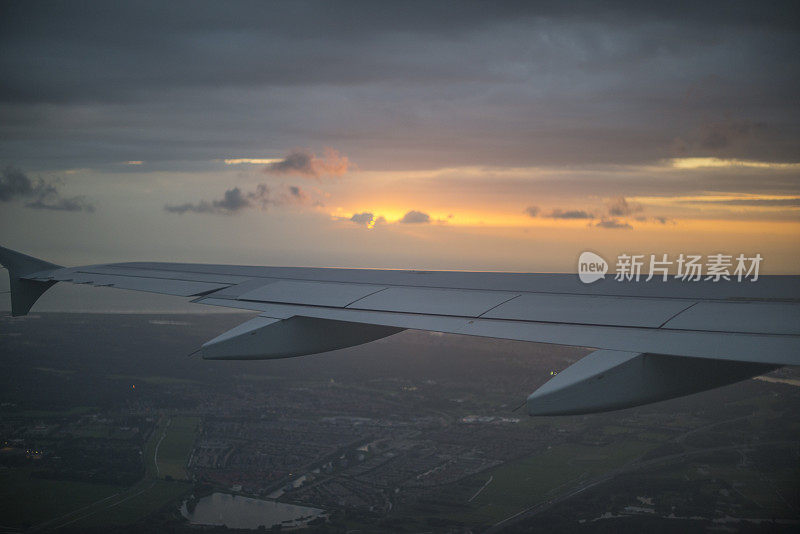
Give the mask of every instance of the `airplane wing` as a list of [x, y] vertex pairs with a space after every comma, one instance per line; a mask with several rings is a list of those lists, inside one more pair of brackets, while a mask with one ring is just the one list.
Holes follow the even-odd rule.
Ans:
[[762, 276], [756, 281], [617, 281], [610, 277], [589, 285], [581, 283], [575, 274], [546, 274], [267, 267], [143, 262], [61, 267], [0, 246], [0, 263], [9, 270], [13, 315], [25, 315], [44, 291], [58, 282], [114, 287], [194, 298], [196, 303], [257, 311], [260, 315], [205, 343], [198, 352], [206, 359], [265, 359], [294, 357], [357, 345], [411, 329], [594, 348], [598, 349], [557, 375], [528, 397], [527, 406], [530, 415], [576, 414], [617, 409], [675, 397], [739, 381], [785, 365], [800, 365], [800, 276]]

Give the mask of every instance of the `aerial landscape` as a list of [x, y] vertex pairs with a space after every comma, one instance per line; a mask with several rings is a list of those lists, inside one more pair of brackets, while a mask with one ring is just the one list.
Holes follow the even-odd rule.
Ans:
[[209, 362], [186, 356], [210, 334], [243, 321], [241, 314], [40, 314], [20, 318], [3, 317], [0, 351], [4, 354], [0, 405], [2, 514], [4, 531], [106, 532], [110, 525], [120, 532], [192, 532], [196, 525], [217, 525], [215, 529], [302, 528], [310, 532], [425, 532], [521, 532], [540, 527], [573, 532], [608, 530], [638, 533], [644, 527], [680, 533], [720, 528], [757, 532], [793, 532], [800, 521], [800, 391], [797, 371], [784, 371], [690, 397], [613, 413], [536, 419], [514, 410], [525, 394], [589, 351], [582, 349], [410, 331], [356, 348], [305, 358], [264, 362]]

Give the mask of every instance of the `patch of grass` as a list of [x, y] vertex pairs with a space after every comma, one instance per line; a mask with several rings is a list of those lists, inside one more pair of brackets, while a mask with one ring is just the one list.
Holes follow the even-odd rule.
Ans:
[[182, 497], [191, 492], [192, 485], [186, 482], [145, 479], [126, 492], [107, 502], [102, 506], [78, 518], [74, 525], [82, 527], [93, 526], [122, 525], [134, 523], [142, 519], [172, 502], [176, 502]]
[[31, 477], [32, 468], [17, 468], [6, 470], [0, 470], [0, 516], [3, 526], [16, 527], [28, 527], [58, 517], [124, 491], [126, 489], [117, 486], [74, 481], [47, 480]]
[[506, 464], [480, 475], [485, 480], [490, 474], [495, 478], [473, 502], [477, 509], [470, 513], [478, 521], [496, 521], [510, 516], [544, 500], [554, 497], [575, 486], [582, 480], [587, 480], [622, 466], [628, 462], [639, 457], [653, 446], [635, 441], [625, 441], [602, 446], [593, 446], [577, 444], [564, 444], [531, 457]]
[[177, 416], [172, 418], [168, 425], [163, 428], [163, 441], [159, 435], [160, 445], [156, 442], [157, 452], [158, 474], [160, 478], [170, 476], [177, 480], [184, 480], [188, 477], [185, 468], [197, 434], [200, 418]]
[[153, 431], [143, 449], [143, 461], [145, 469], [145, 474], [147, 478], [156, 478], [156, 474], [155, 453], [156, 447], [163, 434], [168, 418], [161, 418], [156, 424]]

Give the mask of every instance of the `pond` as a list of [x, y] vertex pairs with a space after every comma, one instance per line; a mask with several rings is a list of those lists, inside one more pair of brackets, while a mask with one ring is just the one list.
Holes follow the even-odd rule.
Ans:
[[190, 514], [185, 501], [181, 507], [181, 514], [193, 525], [204, 525], [225, 526], [229, 528], [250, 529], [256, 529], [262, 525], [268, 528], [279, 523], [286, 527], [301, 525], [324, 514], [323, 510], [315, 508], [250, 498], [223, 493], [214, 493], [199, 500]]

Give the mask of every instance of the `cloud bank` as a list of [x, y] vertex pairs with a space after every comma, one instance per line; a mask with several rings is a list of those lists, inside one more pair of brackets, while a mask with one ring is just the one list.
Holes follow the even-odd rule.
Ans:
[[8, 202], [21, 199], [28, 200], [25, 204], [26, 208], [60, 211], [83, 212], [94, 212], [95, 208], [84, 196], [65, 197], [60, 194], [59, 183], [38, 178], [34, 181], [30, 179], [26, 173], [19, 169], [11, 166], [6, 166], [0, 173], [0, 202]]

